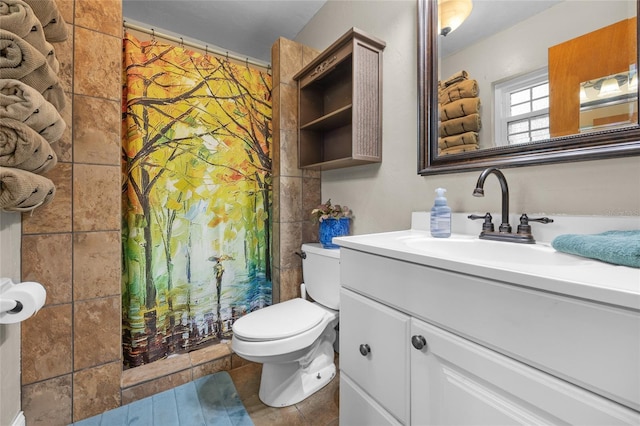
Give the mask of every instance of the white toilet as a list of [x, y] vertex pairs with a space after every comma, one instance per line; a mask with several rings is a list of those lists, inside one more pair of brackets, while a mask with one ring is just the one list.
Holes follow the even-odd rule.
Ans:
[[259, 395], [262, 402], [273, 407], [284, 407], [300, 402], [330, 382], [336, 374], [336, 368], [334, 362], [334, 345], [338, 320], [340, 277], [339, 269], [340, 249], [324, 249], [319, 243], [302, 244], [304, 290], [313, 298], [314, 302], [299, 298], [286, 301], [252, 312], [237, 320], [233, 325], [232, 349], [236, 354], [245, 359], [263, 364]]

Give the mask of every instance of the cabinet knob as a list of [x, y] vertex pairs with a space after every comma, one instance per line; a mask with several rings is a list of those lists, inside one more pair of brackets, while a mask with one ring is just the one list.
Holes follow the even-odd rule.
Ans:
[[419, 350], [421, 350], [425, 347], [427, 343], [425, 338], [421, 335], [414, 335], [411, 340], [413, 347]]
[[367, 356], [371, 351], [370, 346], [367, 344], [361, 344], [359, 347], [360, 352], [363, 356]]

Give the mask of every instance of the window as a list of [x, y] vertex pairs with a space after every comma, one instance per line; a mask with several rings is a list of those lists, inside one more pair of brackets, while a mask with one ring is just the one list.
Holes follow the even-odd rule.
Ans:
[[549, 92], [548, 73], [546, 68], [505, 81], [495, 84], [495, 123], [496, 145], [501, 146], [533, 142], [550, 138], [549, 127]]

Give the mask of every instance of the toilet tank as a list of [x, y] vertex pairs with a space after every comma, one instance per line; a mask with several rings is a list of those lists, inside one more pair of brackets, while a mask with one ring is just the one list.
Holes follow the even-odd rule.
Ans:
[[302, 261], [303, 275], [303, 279], [307, 292], [313, 300], [331, 309], [338, 310], [339, 306], [340, 274], [340, 249], [324, 249], [320, 243], [309, 243], [302, 245], [302, 250], [305, 255]]

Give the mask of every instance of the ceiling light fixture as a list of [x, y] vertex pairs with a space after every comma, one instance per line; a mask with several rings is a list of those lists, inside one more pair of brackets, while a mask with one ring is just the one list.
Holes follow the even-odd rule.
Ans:
[[611, 77], [604, 80], [600, 88], [598, 96], [601, 97], [605, 97], [610, 96], [614, 94], [621, 93], [620, 87], [618, 81], [615, 77]]
[[473, 7], [472, 0], [438, 0], [438, 13], [440, 34], [444, 36], [452, 32], [460, 26], [467, 18], [470, 14]]

